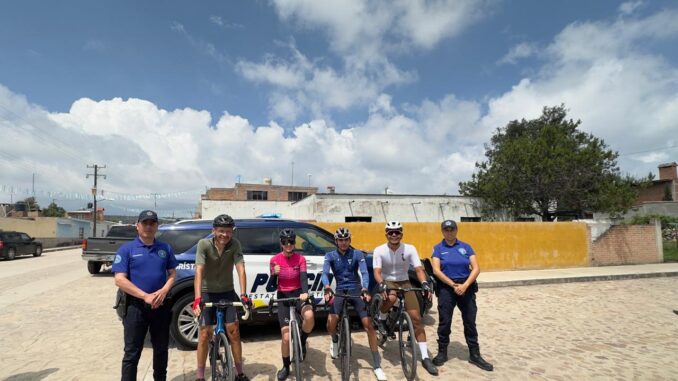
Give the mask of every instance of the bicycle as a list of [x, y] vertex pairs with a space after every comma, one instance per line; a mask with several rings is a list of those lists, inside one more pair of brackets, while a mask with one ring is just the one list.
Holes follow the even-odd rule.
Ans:
[[[344, 298], [342, 304], [340, 316], [339, 333], [339, 345], [338, 347], [339, 351], [338, 356], [341, 362], [341, 371], [342, 381], [346, 381], [350, 380], [350, 360], [352, 340], [351, 339], [350, 319], [348, 309], [348, 302], [350, 298], [357, 299], [365, 299], [362, 295], [358, 296], [354, 295], [349, 295], [347, 290], [343, 290], [344, 292], [340, 295], [335, 293], [335, 296], [340, 296]], [[329, 304], [326, 304], [325, 310], [329, 310]]]
[[[375, 295], [370, 312], [377, 334], [378, 343], [382, 347], [389, 338], [395, 339], [396, 327], [398, 330], [398, 339], [401, 364], [405, 378], [409, 381], [413, 380], [416, 376], [418, 352], [418, 346], [412, 321], [404, 306], [405, 293], [410, 291], [419, 292], [423, 292], [423, 288], [397, 288], [393, 289], [387, 289], [387, 293], [395, 290], [397, 299], [395, 303], [389, 312], [385, 323], [386, 334], [383, 334], [379, 328], [377, 322], [380, 302], [381, 298], [380, 294]], [[407, 337], [403, 336], [407, 333]]]
[[[300, 333], [300, 323], [301, 319], [298, 312], [296, 310], [294, 302], [301, 299], [298, 297], [292, 297], [288, 298], [275, 298], [270, 300], [269, 305], [269, 315], [273, 315], [273, 305], [281, 303], [290, 303], [289, 306], [290, 315], [288, 324], [290, 339], [289, 338], [290, 353], [292, 357], [292, 363], [294, 366], [295, 379], [298, 381], [302, 380], [301, 370], [302, 352], [303, 352]], [[308, 301], [312, 301], [311, 296]]]
[[244, 320], [248, 320], [250, 315], [250, 310], [243, 303], [221, 300], [218, 302], [210, 302], [204, 303], [204, 307], [216, 307], [217, 323], [212, 338], [209, 343], [209, 348], [208, 352], [210, 357], [210, 363], [212, 374], [212, 380], [219, 381], [233, 381], [235, 377], [234, 366], [234, 361], [229, 340], [225, 332], [224, 321], [225, 309], [230, 306], [239, 307], [243, 308], [245, 312], [242, 318]]

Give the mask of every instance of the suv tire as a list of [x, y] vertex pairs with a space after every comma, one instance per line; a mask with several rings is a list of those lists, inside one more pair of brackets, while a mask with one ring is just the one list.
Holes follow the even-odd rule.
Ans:
[[16, 252], [15, 248], [12, 248], [10, 247], [7, 252], [6, 260], [14, 260], [16, 256]]
[[42, 246], [37, 246], [36, 249], [35, 253], [33, 255], [34, 257], [38, 257], [41, 256], [42, 252]]
[[87, 262], [87, 266], [89, 273], [95, 275], [95, 274], [99, 274], [102, 266], [102, 263], [99, 262], [89, 261]]
[[197, 317], [194, 314], [192, 310], [192, 305], [194, 301], [194, 294], [190, 292], [180, 297], [173, 305], [172, 312], [172, 316], [170, 328], [170, 333], [179, 346], [188, 349], [196, 349], [198, 341], [198, 329], [199, 325]]

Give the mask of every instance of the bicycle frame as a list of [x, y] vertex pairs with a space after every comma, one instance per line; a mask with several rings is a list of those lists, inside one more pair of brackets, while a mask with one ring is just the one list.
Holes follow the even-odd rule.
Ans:
[[[301, 381], [301, 371], [300, 367], [301, 357], [303, 352], [300, 337], [301, 326], [300, 325], [301, 319], [295, 305], [291, 305], [289, 311], [288, 336], [289, 334], [289, 352], [295, 367], [295, 376], [298, 381]], [[287, 298], [271, 299], [269, 303], [269, 314], [272, 314], [272, 309], [274, 304], [294, 302], [301, 299], [298, 297]]]
[[[250, 312], [248, 308], [240, 302], [229, 302], [221, 299], [218, 303], [210, 302], [204, 303], [204, 307], [208, 308], [213, 306], [216, 310], [216, 314], [217, 318], [216, 327], [213, 333], [212, 338], [209, 343], [210, 362], [212, 370], [212, 379], [220, 381], [225, 380], [229, 381], [234, 379], [233, 364], [233, 356], [229, 338], [225, 331], [224, 322], [225, 309], [230, 306], [239, 307], [243, 308], [246, 312], [243, 316], [243, 320], [247, 320], [250, 316]], [[220, 353], [222, 347], [224, 352]]]
[[[343, 290], [342, 294], [335, 293], [335, 297], [338, 296], [343, 297], [341, 310], [338, 322], [340, 326], [338, 330], [339, 336], [339, 351], [338, 356], [341, 360], [342, 364], [341, 366], [342, 380], [350, 380], [350, 360], [352, 343], [351, 338], [350, 320], [348, 307], [349, 299], [355, 299], [359, 298], [363, 300], [363, 296], [350, 295], [347, 290]], [[326, 309], [330, 306], [326, 304]]]

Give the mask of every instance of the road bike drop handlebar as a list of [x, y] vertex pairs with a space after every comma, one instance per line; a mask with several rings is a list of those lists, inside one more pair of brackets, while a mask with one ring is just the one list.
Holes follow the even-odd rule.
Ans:
[[[334, 297], [340, 297], [348, 299], [361, 299], [366, 303], [367, 303], [365, 295], [361, 293], [361, 295], [349, 295], [345, 289], [343, 293], [333, 293], [331, 298], [330, 301], [333, 301]], [[330, 303], [326, 302], [324, 305], [324, 309], [325, 311], [329, 311], [330, 307]]]
[[[268, 302], [269, 315], [273, 315], [273, 305], [275, 304], [287, 302], [293, 302], [302, 299], [299, 297], [289, 297], [287, 298], [273, 298]], [[309, 301], [312, 306], [315, 307], [315, 301], [313, 297], [309, 294], [308, 299], [307, 297], [306, 301]]]
[[241, 307], [245, 312], [241, 320], [248, 320], [250, 316], [250, 309], [241, 302], [234, 302], [222, 300], [218, 302], [209, 302], [203, 303], [204, 307], [214, 307], [220, 309], [224, 309], [230, 306]]

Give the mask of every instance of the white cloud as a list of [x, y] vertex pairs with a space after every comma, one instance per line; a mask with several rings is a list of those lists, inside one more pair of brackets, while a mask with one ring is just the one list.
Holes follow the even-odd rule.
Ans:
[[[543, 106], [552, 106], [564, 103], [570, 110], [569, 116], [583, 121], [581, 128], [603, 138], [609, 146], [623, 154], [645, 148], [661, 147], [676, 131], [678, 115], [678, 73], [675, 64], [666, 57], [651, 52], [648, 47], [658, 41], [675, 41], [678, 34], [678, 10], [658, 12], [645, 18], [579, 23], [572, 24], [563, 29], [546, 49], [544, 58], [546, 62], [537, 75], [523, 79], [509, 91], [488, 101], [489, 112], [483, 118], [482, 124], [487, 128], [501, 127], [513, 119], [538, 117]], [[650, 170], [656, 171], [656, 165], [646, 165], [651, 156], [647, 155], [639, 160], [638, 156], [621, 156], [620, 161], [623, 170], [645, 175]]]
[[[265, 57], [262, 62], [242, 61], [236, 65], [237, 71], [245, 78], [254, 82], [265, 83], [275, 88], [270, 99], [271, 117], [290, 121], [290, 115], [302, 116], [304, 111], [312, 117], [324, 117], [333, 110], [345, 110], [349, 108], [374, 102], [386, 89], [414, 81], [417, 77], [416, 72], [402, 70], [391, 62], [390, 56], [396, 54], [412, 54], [412, 50], [430, 50], [447, 38], [456, 36], [483, 16], [487, 5], [487, 1], [417, 1], [401, 0], [390, 3], [348, 0], [340, 2], [300, 0], [277, 0], [273, 3], [281, 20], [295, 23], [301, 28], [319, 31], [328, 37], [330, 50], [339, 58], [340, 64], [332, 67], [326, 60], [317, 62], [309, 59], [291, 44], [292, 57], [286, 60], [270, 56]], [[291, 100], [296, 103], [295, 112], [289, 112]]]
[[[0, 169], [7, 184], [26, 184], [27, 174], [38, 173], [40, 189], [89, 193], [91, 179], [85, 179], [86, 166], [95, 163], [108, 166], [103, 172], [108, 176], [99, 186], [106, 191], [138, 194], [161, 193], [203, 189], [207, 186], [230, 186], [239, 174], [244, 182], [260, 182], [263, 177], [271, 177], [276, 184], [289, 183], [291, 161], [295, 161], [295, 173], [312, 173], [314, 183], [323, 189], [327, 185], [336, 185], [339, 192], [380, 192], [387, 185], [400, 192], [423, 193], [454, 193], [462, 175], [470, 174], [481, 144], [473, 145], [463, 139], [479, 120], [478, 105], [448, 97], [439, 102], [427, 101], [421, 105], [411, 105], [407, 116], [392, 105], [387, 95], [378, 97], [367, 120], [347, 129], [337, 130], [321, 119], [298, 125], [287, 132], [274, 122], [264, 126], [254, 126], [244, 117], [226, 113], [214, 121], [208, 112], [190, 109], [164, 110], [145, 100], [117, 98], [99, 101], [83, 98], [75, 101], [67, 113], [50, 113], [0, 86], [0, 110], [11, 110], [13, 117], [4, 112], [0, 121], [0, 133], [15, 143], [0, 156]], [[184, 211], [196, 205], [198, 198], [196, 193], [182, 199], [164, 200], [158, 208], [166, 211], [168, 202], [181, 204]], [[463, 141], [468, 148], [451, 151], [444, 139]]]
[[537, 45], [533, 43], [523, 42], [512, 47], [506, 55], [501, 58], [498, 62], [500, 64], [516, 64], [520, 60], [531, 56], [537, 53], [538, 49]]
[[619, 7], [619, 12], [623, 15], [629, 15], [635, 12], [639, 7], [643, 5], [643, 1], [629, 1], [622, 3]]

